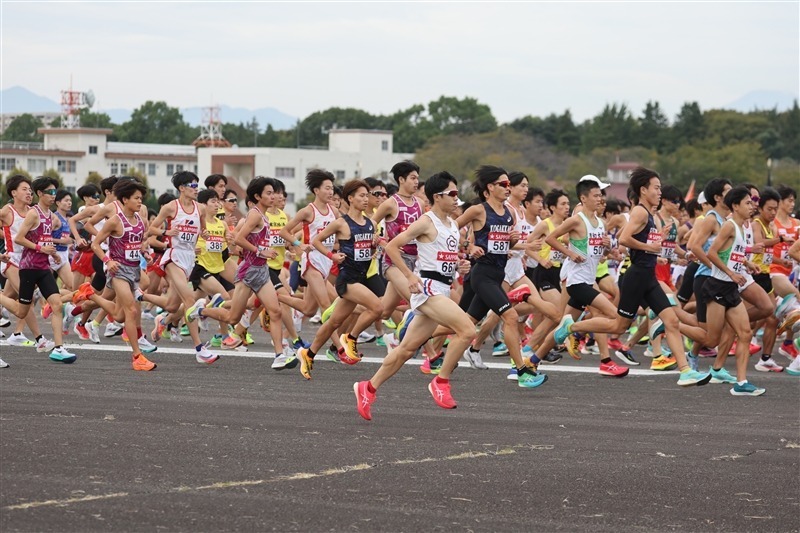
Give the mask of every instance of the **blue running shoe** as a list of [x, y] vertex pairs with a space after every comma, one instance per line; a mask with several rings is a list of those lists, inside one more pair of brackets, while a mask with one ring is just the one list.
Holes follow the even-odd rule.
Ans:
[[710, 371], [711, 378], [710, 382], [717, 384], [724, 383], [733, 384], [737, 383], [736, 378], [729, 374], [725, 368], [718, 370], [711, 368]]
[[548, 378], [546, 374], [536, 373], [527, 368], [520, 374], [518, 370], [518, 386], [524, 388], [535, 388], [540, 386], [546, 382]]
[[574, 321], [570, 315], [565, 315], [560, 322], [554, 333], [555, 342], [557, 345], [564, 344], [566, 340], [570, 333], [569, 328], [574, 322]]
[[507, 379], [510, 380], [514, 381], [518, 381], [518, 373], [516, 368], [512, 362], [510, 370], [507, 376]]
[[699, 358], [691, 353], [692, 352], [687, 352], [686, 355], [687, 358], [687, 362], [692, 371], [699, 372], [698, 363]]
[[699, 386], [707, 384], [711, 379], [711, 375], [708, 373], [702, 373], [691, 370], [680, 373], [678, 382], [676, 383], [680, 386], [686, 386], [697, 385]]
[[299, 337], [292, 342], [292, 347], [296, 350], [303, 348], [307, 349], [310, 348], [310, 343], [304, 341]]
[[752, 384], [748, 382], [746, 382], [740, 386], [737, 382], [730, 391], [732, 395], [737, 396], [759, 396], [765, 393], [767, 391], [763, 388], [757, 387]]
[[398, 340], [402, 342], [402, 341], [409, 326], [413, 320], [415, 316], [415, 312], [408, 310], [404, 315], [397, 329], [397, 334]]
[[69, 352], [62, 346], [57, 348], [53, 349], [49, 355], [50, 360], [66, 364], [71, 364], [77, 359], [76, 355]]
[[492, 352], [492, 357], [503, 357], [508, 356], [509, 352], [507, 346], [503, 342], [499, 342], [494, 344]]

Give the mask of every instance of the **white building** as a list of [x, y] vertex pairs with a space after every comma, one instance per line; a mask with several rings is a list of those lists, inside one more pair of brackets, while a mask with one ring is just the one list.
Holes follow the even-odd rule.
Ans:
[[320, 168], [332, 172], [339, 183], [345, 180], [372, 176], [383, 180], [392, 179], [389, 173], [392, 166], [401, 160], [413, 158], [413, 154], [393, 153], [393, 134], [390, 130], [330, 130], [328, 148], [312, 149], [241, 147], [221, 148], [199, 148], [197, 158], [199, 175], [222, 174], [237, 181], [243, 189], [253, 177], [260, 175], [277, 178], [285, 183], [287, 191], [287, 212], [294, 212], [294, 203], [305, 198], [308, 193], [303, 180], [310, 169]]
[[193, 146], [108, 142], [111, 129], [79, 128], [73, 129], [39, 128], [44, 137], [44, 143], [0, 142], [0, 173], [7, 177], [8, 171], [17, 166], [35, 176], [51, 168], [58, 171], [66, 188], [72, 192], [84, 184], [90, 172], [96, 172], [102, 176], [123, 175], [134, 167], [147, 177], [152, 194], [175, 192], [169, 180], [176, 171], [189, 170], [198, 174], [202, 182], [209, 174], [220, 173], [230, 178], [230, 186], [243, 197], [248, 182], [257, 175], [279, 178], [287, 185], [287, 212], [294, 212], [294, 203], [306, 197], [304, 178], [309, 169], [322, 168], [333, 172], [338, 181], [369, 176], [391, 179], [388, 172], [397, 161], [413, 158], [413, 154], [393, 154], [393, 135], [391, 131], [369, 130], [333, 130], [329, 132], [329, 147], [316, 149], [272, 148], [197, 148]]
[[40, 120], [44, 126], [48, 126], [60, 123], [62, 112], [35, 112], [33, 113], [4, 113], [0, 114], [0, 134], [4, 133], [5, 131], [12, 122], [24, 114], [29, 114]]

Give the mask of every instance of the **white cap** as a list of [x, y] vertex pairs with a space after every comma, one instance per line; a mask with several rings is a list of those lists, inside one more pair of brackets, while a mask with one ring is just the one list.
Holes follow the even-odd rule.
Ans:
[[699, 204], [703, 205], [701, 204], [707, 203], [704, 193], [705, 192], [700, 192], [700, 193], [697, 200]]
[[602, 182], [597, 176], [593, 175], [585, 175], [581, 178], [580, 178], [579, 182], [590, 181], [596, 182], [599, 186], [601, 190], [602, 190], [610, 186], [610, 184]]
[[465, 202], [461, 199], [459, 198], [457, 201], [457, 206], [461, 207], [461, 206], [465, 205]]

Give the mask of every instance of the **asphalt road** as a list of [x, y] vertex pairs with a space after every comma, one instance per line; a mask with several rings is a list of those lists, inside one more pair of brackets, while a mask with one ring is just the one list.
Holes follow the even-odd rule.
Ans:
[[[558, 531], [798, 531], [800, 521], [800, 378], [751, 371], [751, 380], [768, 390], [759, 398], [730, 396], [728, 385], [679, 388], [676, 374], [637, 370], [622, 380], [596, 375], [596, 355], [544, 368], [551, 380], [538, 389], [525, 391], [506, 379], [505, 357], [486, 371], [459, 368], [453, 378], [453, 393], [460, 406], [451, 412], [436, 407], [426, 389], [429, 377], [420, 373], [417, 359], [380, 390], [370, 423], [357, 415], [351, 383], [371, 376], [383, 351], [373, 345], [362, 346], [366, 359], [353, 368], [320, 360], [309, 383], [296, 370], [273, 371], [263, 352], [229, 353], [212, 366], [197, 365], [187, 345], [162, 341], [154, 373], [130, 371], [128, 354], [118, 337], [97, 346], [74, 347], [80, 359], [73, 365], [58, 365], [32, 349], [0, 346], [0, 356], [13, 366], [0, 370], [0, 529], [4, 531]], [[265, 335], [258, 330], [255, 338], [263, 351]]]

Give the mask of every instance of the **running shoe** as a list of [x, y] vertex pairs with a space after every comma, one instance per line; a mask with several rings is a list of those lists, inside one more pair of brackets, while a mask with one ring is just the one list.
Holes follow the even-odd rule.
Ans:
[[340, 337], [340, 343], [342, 344], [345, 353], [348, 358], [353, 361], [358, 362], [360, 359], [358, 351], [357, 341], [348, 334], [341, 334]]
[[69, 352], [62, 346], [61, 347], [55, 348], [50, 352], [49, 357], [52, 361], [67, 364], [71, 364], [77, 359], [76, 355]]
[[[376, 393], [369, 392], [368, 387], [368, 381], [363, 381], [354, 383], [353, 388], [357, 402], [357, 409], [360, 416], [366, 420], [371, 420], [371, 406], [374, 402], [376, 398]], [[310, 373], [307, 378], [310, 379]]]
[[221, 348], [222, 346], [223, 337], [218, 334], [213, 336], [211, 340], [209, 342], [209, 346], [215, 348]]
[[778, 364], [770, 357], [766, 360], [759, 360], [755, 365], [755, 370], [763, 372], [782, 372], [784, 369], [784, 367]]
[[293, 341], [292, 341], [291, 345], [294, 350], [297, 350], [301, 348], [308, 348], [310, 347], [310, 343], [304, 341], [302, 338], [298, 337], [298, 338]]
[[106, 338], [115, 337], [113, 336], [121, 335], [123, 328], [121, 324], [114, 321], [112, 321], [107, 324], [103, 336]]
[[665, 334], [665, 328], [663, 322], [658, 318], [651, 321], [650, 326], [648, 330], [648, 335], [650, 339], [655, 339], [659, 336]]
[[221, 342], [223, 349], [234, 349], [242, 345], [243, 343], [242, 339], [236, 333], [232, 333], [227, 336]]
[[217, 293], [212, 296], [206, 307], [213, 308], [217, 308], [221, 307], [224, 303], [224, 298], [221, 293]]
[[502, 342], [498, 342], [493, 345], [492, 354], [493, 357], [505, 357], [509, 355], [508, 347]]
[[81, 303], [85, 301], [91, 297], [95, 292], [90, 282], [84, 282], [73, 295], [72, 299], [72, 303], [76, 305]]
[[600, 363], [599, 371], [600, 375], [606, 376], [619, 377], [623, 377], [629, 374], [629, 370], [627, 367], [623, 367], [616, 365], [612, 360], [607, 363]]
[[187, 323], [192, 322], [198, 319], [202, 310], [206, 304], [206, 299], [200, 297], [190, 308], [185, 311], [185, 316]]
[[219, 356], [211, 352], [203, 345], [200, 350], [196, 351], [196, 362], [203, 364], [212, 364], [218, 360]]
[[[190, 335], [190, 331], [188, 325], [184, 323], [178, 331], [181, 337], [188, 336]], [[175, 340], [175, 342], [183, 342], [180, 340]]]
[[710, 382], [716, 384], [725, 383], [732, 384], [737, 382], [736, 378], [728, 373], [728, 372], [724, 367], [718, 370], [711, 368], [709, 373], [711, 377]]
[[69, 332], [77, 318], [73, 313], [75, 305], [69, 302], [64, 305], [62, 321], [62, 331], [63, 335], [68, 335]]
[[157, 351], [157, 346], [153, 345], [143, 334], [138, 340], [138, 344], [140, 349], [142, 353], [148, 354]]
[[341, 348], [337, 350], [337, 355], [341, 363], [352, 366], [360, 362], [360, 358], [362, 354], [359, 353], [359, 359], [353, 359], [348, 356], [345, 348]]
[[[631, 350], [626, 347], [627, 346], [622, 345], [620, 349], [615, 349], [613, 353], [620, 361], [630, 366], [639, 366], [640, 364], [636, 359], [634, 355]], [[610, 341], [609, 346], [610, 348]]]
[[[761, 350], [761, 346], [758, 345], [751, 342], [749, 345], [749, 353], [751, 356], [756, 354]], [[735, 355], [737, 345], [737, 341], [734, 341], [729, 352], [729, 356]]]
[[766, 389], [754, 386], [754, 385], [746, 381], [743, 385], [735, 384], [730, 391], [732, 395], [737, 396], [759, 396], [765, 393]]
[[436, 377], [428, 385], [428, 389], [437, 405], [445, 409], [453, 409], [457, 407], [455, 400], [451, 396], [449, 380], [447, 381], [443, 381]]
[[692, 371], [699, 371], [699, 361], [698, 357], [693, 354], [689, 351], [686, 352], [687, 363]]
[[165, 321], [166, 315], [162, 313], [157, 314], [154, 320], [154, 328], [151, 332], [150, 336], [153, 342], [157, 342], [162, 338], [164, 333], [166, 329]]
[[382, 337], [388, 352], [399, 346], [399, 342], [396, 337], [394, 333], [388, 332]]
[[432, 374], [437, 375], [441, 370], [442, 365], [444, 357], [440, 356], [432, 360], [426, 357], [420, 367], [420, 371], [425, 374]]
[[325, 354], [328, 360], [338, 363], [342, 363], [339, 357], [338, 352], [334, 345], [330, 345], [326, 350]]
[[709, 358], [716, 357], [717, 353], [716, 349], [712, 348], [707, 348], [705, 347], [701, 349], [699, 353], [699, 357]]
[[398, 327], [397, 326], [391, 317], [387, 319], [382, 321], [383, 324], [387, 329], [394, 330]]
[[142, 311], [141, 316], [142, 320], [154, 320], [155, 317], [150, 310], [146, 310]]
[[250, 333], [246, 332], [244, 337], [243, 342], [246, 345], [250, 345], [254, 344], [254, 339]]
[[374, 335], [366, 331], [364, 331], [358, 335], [357, 342], [360, 343], [371, 343], [375, 341], [376, 339], [376, 335]]
[[274, 370], [282, 370], [286, 368], [294, 368], [287, 365], [291, 361], [296, 361], [297, 359], [296, 355], [287, 348], [283, 349], [283, 352], [275, 357], [271, 367]]
[[510, 370], [507, 375], [507, 379], [513, 381], [518, 381], [518, 373], [516, 368], [513, 362], [512, 361]]
[[271, 331], [271, 322], [268, 311], [263, 307], [259, 313], [259, 321], [260, 325], [265, 332], [270, 333]]
[[10, 326], [11, 324], [11, 320], [3, 316], [0, 316], [0, 328], [4, 328]]
[[7, 363], [1, 358], [0, 359], [0, 368], [8, 368], [10, 365]]
[[[570, 327], [574, 322], [573, 318], [569, 315], [565, 315], [560, 322], [557, 327], [554, 333], [555, 344], [564, 344], [570, 336]], [[577, 342], [575, 348], [577, 351]]]
[[44, 320], [48, 319], [51, 315], [53, 311], [53, 310], [51, 306], [48, 301], [41, 309], [41, 315]]
[[297, 351], [297, 357], [300, 361], [300, 370], [301, 374], [305, 379], [310, 380], [311, 378], [311, 373], [313, 366], [313, 358], [308, 355], [308, 349], [302, 348]]
[[609, 349], [614, 350], [621, 350], [625, 349], [625, 347], [621, 341], [617, 338], [618, 339], [609, 339], [608, 341], [608, 345]]
[[788, 358], [790, 361], [795, 359], [798, 355], [798, 349], [791, 343], [783, 343], [778, 349], [778, 353]]
[[86, 329], [88, 333], [90, 341], [96, 344], [100, 344], [99, 331], [99, 327], [93, 320], [86, 323]]
[[24, 347], [30, 347], [37, 346], [35, 342], [30, 340], [22, 333], [12, 333], [8, 338], [7, 344], [11, 346]]
[[55, 347], [55, 343], [53, 341], [49, 340], [42, 336], [39, 340], [36, 345], [36, 350], [40, 353], [44, 353], [52, 351]]
[[779, 322], [784, 320], [789, 311], [794, 308], [795, 304], [797, 303], [797, 299], [794, 294], [790, 294], [782, 298], [781, 302], [776, 306], [775, 317], [778, 318]]
[[312, 324], [317, 324], [321, 323], [321, 318], [320, 313], [317, 313], [309, 319], [309, 322], [314, 323]]
[[132, 366], [133, 370], [138, 371], [149, 371], [154, 370], [157, 366], [155, 363], [149, 360], [142, 354], [135, 354], [132, 358]]
[[675, 359], [671, 357], [666, 357], [662, 355], [653, 359], [651, 363], [650, 370], [659, 371], [668, 371], [676, 369], [678, 365]]
[[465, 358], [472, 368], [477, 369], [489, 369], [482, 360], [481, 356], [479, 351], [473, 351], [469, 346], [463, 354], [464, 358]]
[[588, 341], [582, 344], [579, 344], [579, 350], [582, 355], [599, 355], [599, 349], [596, 343], [590, 345]]
[[579, 347], [580, 342], [578, 338], [573, 335], [569, 335], [565, 340], [564, 343], [568, 353], [573, 359], [577, 360], [581, 360], [582, 358]]
[[376, 337], [375, 342], [376, 346], [383, 347], [383, 348], [387, 347], [385, 340], [383, 335]]
[[800, 357], [794, 359], [786, 369], [787, 374], [794, 376], [800, 376]]
[[335, 309], [336, 303], [338, 302], [338, 298], [333, 301], [331, 305], [322, 312], [320, 316], [320, 322], [323, 323], [327, 322]]
[[182, 332], [174, 328], [171, 328], [167, 330], [168, 337], [169, 335], [169, 340], [176, 343], [181, 343], [182, 341]]
[[123, 329], [122, 335], [121, 336], [122, 340], [126, 343], [129, 343], [130, 341], [126, 329]]
[[409, 326], [415, 317], [415, 313], [410, 309], [405, 312], [401, 321], [396, 330], [398, 340], [402, 342], [405, 335]]
[[702, 373], [691, 370], [679, 373], [679, 379], [677, 383], [680, 386], [689, 386], [694, 385], [701, 386], [707, 384], [712, 379], [710, 373]]
[[538, 387], [547, 381], [548, 378], [546, 374], [538, 373], [526, 367], [520, 372], [518, 369], [518, 379], [517, 377], [518, 386], [522, 388], [534, 388]]
[[521, 285], [521, 286], [508, 292], [507, 296], [511, 304], [517, 304], [525, 301], [531, 293], [530, 287], [526, 285]]
[[540, 362], [543, 364], [555, 364], [562, 360], [563, 356], [559, 353], [555, 351], [551, 350]]

